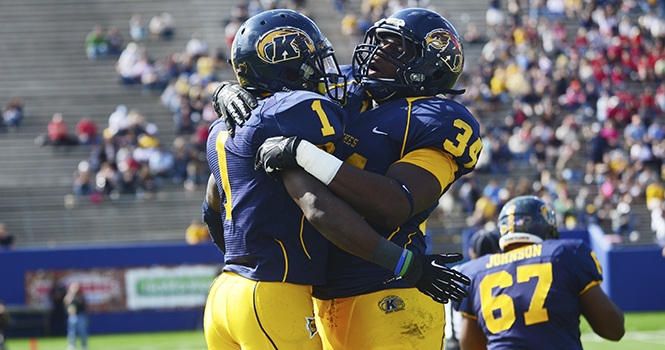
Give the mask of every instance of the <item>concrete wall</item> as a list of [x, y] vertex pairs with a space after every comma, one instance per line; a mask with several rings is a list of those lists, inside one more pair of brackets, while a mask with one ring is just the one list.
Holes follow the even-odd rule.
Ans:
[[[109, 268], [165, 266], [177, 266], [193, 264], [222, 264], [223, 256], [212, 243], [194, 246], [179, 244], [140, 245], [136, 246], [115, 246], [49, 249], [20, 249], [0, 252], [0, 299], [9, 306], [18, 307], [26, 305], [25, 275], [28, 271]], [[173, 309], [94, 313], [90, 314], [90, 333], [116, 333], [179, 330], [202, 328], [203, 307], [190, 309], [184, 308]], [[29, 329], [17, 336], [25, 336]], [[36, 333], [42, 330], [31, 330]]]

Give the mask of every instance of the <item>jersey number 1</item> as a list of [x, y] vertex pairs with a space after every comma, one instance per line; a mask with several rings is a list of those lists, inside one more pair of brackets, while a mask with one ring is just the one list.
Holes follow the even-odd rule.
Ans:
[[321, 130], [324, 137], [325, 136], [334, 135], [336, 130], [330, 125], [328, 118], [323, 109], [321, 105], [321, 100], [315, 100], [311, 106], [312, 110], [316, 112], [321, 122], [322, 126]]

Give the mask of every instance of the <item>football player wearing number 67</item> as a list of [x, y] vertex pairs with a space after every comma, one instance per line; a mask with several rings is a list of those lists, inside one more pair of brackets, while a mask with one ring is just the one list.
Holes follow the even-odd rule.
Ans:
[[460, 270], [470, 277], [469, 297], [461, 301], [458, 310], [464, 315], [460, 340], [461, 350], [495, 349], [582, 349], [579, 325], [580, 314], [584, 315], [596, 334], [607, 339], [617, 341], [621, 339], [625, 331], [623, 313], [609, 298], [600, 287], [602, 279], [601, 267], [590, 247], [581, 240], [559, 240], [554, 213], [550, 207], [536, 196], [521, 196], [513, 199], [506, 203], [499, 216], [498, 224], [501, 236], [499, 244], [504, 253], [487, 255], [461, 266]]

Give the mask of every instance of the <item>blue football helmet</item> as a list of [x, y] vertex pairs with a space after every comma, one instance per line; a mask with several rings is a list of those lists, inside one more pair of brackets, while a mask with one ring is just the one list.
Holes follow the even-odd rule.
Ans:
[[[439, 94], [462, 94], [465, 90], [452, 90], [462, 72], [465, 59], [461, 40], [456, 30], [450, 22], [435, 12], [426, 9], [412, 8], [399, 11], [388, 18], [376, 22], [366, 33], [363, 40], [354, 50], [353, 61], [355, 76], [362, 84], [365, 89], [375, 100], [382, 101], [388, 99], [397, 93], [401, 96], [431, 96]], [[372, 63], [376, 56], [388, 61], [398, 67], [397, 76], [393, 79], [370, 77]], [[382, 36], [393, 34], [401, 38], [403, 51], [400, 55], [381, 48]]]
[[305, 90], [321, 92], [340, 104], [344, 101], [346, 94], [346, 80], [339, 67], [331, 44], [323, 35], [315, 23], [305, 16], [292, 10], [281, 9], [262, 12], [250, 18], [239, 28], [232, 45], [231, 54], [231, 62], [240, 85], [258, 94], [282, 91]]
[[501, 249], [504, 250], [507, 245], [515, 243], [538, 243], [544, 240], [551, 239], [559, 239], [559, 233], [556, 226], [556, 220], [554, 211], [543, 201], [539, 198], [534, 196], [521, 196], [508, 201], [503, 207], [499, 215], [498, 224], [500, 236], [499, 243]]

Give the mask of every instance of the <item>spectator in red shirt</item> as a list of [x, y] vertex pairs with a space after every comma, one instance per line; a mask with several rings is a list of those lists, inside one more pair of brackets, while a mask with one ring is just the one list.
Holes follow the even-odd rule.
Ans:
[[85, 117], [79, 121], [76, 126], [76, 132], [78, 139], [79, 143], [84, 145], [88, 145], [96, 142], [97, 127], [95, 123], [89, 117]]
[[68, 135], [67, 125], [66, 124], [61, 113], [55, 113], [52, 118], [48, 125], [47, 129], [48, 133], [48, 138], [50, 143], [57, 146], [62, 145], [72, 145], [77, 143], [76, 139]]

